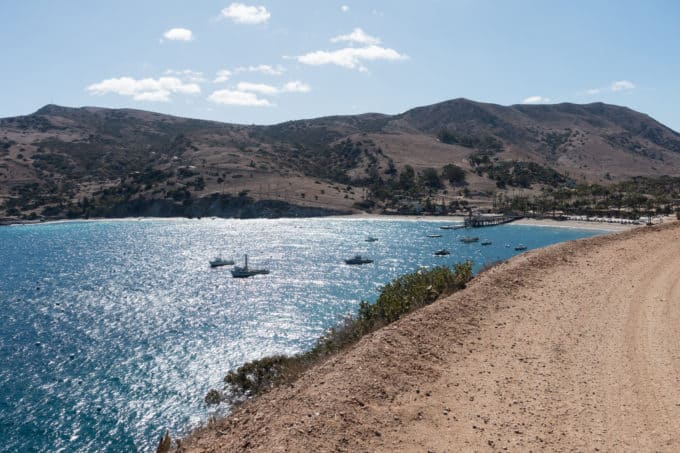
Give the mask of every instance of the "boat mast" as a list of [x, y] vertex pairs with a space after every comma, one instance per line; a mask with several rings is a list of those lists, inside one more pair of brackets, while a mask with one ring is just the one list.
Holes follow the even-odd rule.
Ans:
[[246, 254], [244, 255], [245, 263], [245, 269], [248, 269], [248, 255]]

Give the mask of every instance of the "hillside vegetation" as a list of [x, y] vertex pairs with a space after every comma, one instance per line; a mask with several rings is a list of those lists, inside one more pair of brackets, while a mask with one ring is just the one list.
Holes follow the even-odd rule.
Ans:
[[[680, 135], [649, 117], [627, 108], [599, 103], [584, 105], [566, 104], [501, 106], [458, 99], [413, 109], [398, 115], [367, 114], [292, 121], [270, 126], [248, 126], [182, 118], [131, 109], [71, 108], [49, 105], [32, 114], [0, 120], [0, 218], [41, 218], [148, 215], [169, 216], [250, 216], [309, 215], [360, 210], [379, 212], [448, 212], [478, 206], [491, 208], [494, 200], [520, 198], [531, 204], [558, 194], [551, 206], [583, 194], [583, 187], [628, 187], [619, 184], [640, 176], [651, 185], [666, 184], [656, 178], [680, 174]], [[655, 196], [653, 191], [636, 194], [645, 198], [637, 205], [644, 205]], [[662, 193], [672, 210], [676, 191]]]

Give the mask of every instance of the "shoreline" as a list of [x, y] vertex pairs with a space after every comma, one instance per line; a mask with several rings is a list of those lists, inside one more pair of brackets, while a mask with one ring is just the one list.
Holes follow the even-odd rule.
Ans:
[[[560, 221], [549, 219], [522, 218], [503, 225], [514, 225], [544, 227], [583, 229], [614, 232], [625, 231], [645, 225], [624, 224], [568, 220]], [[333, 218], [360, 219], [371, 220], [387, 220], [392, 219], [406, 221], [443, 222], [463, 222], [466, 216], [418, 216], [392, 215], [368, 214], [362, 213], [358, 214], [337, 216], [329, 216]], [[481, 227], [482, 229], [491, 227]]]
[[558, 221], [550, 219], [538, 219], [524, 218], [513, 222], [510, 224], [525, 226], [546, 227], [565, 228], [582, 229], [615, 232], [619, 232], [626, 231], [644, 226], [645, 225], [622, 224], [598, 222], [576, 221], [572, 220]]
[[[296, 451], [301, 449], [382, 450], [475, 449], [506, 444], [511, 449], [566, 449], [571, 445], [596, 444], [614, 448], [629, 444], [616, 436], [639, 439], [629, 425], [610, 435], [599, 437], [597, 432], [561, 426], [581, 421], [580, 398], [589, 401], [590, 395], [607, 398], [609, 386], [626, 383], [610, 372], [601, 374], [612, 382], [594, 392], [577, 392], [575, 402], [567, 384], [551, 383], [550, 401], [566, 389], [557, 406], [552, 403], [529, 410], [517, 411], [516, 404], [523, 408], [553, 367], [556, 378], [572, 376], [562, 368], [571, 364], [580, 370], [581, 362], [598, 358], [590, 353], [589, 347], [599, 348], [599, 335], [565, 335], [565, 322], [578, 333], [584, 326], [613, 323], [605, 317], [590, 317], [582, 311], [620, 307], [608, 303], [611, 292], [629, 293], [632, 285], [608, 280], [642, 282], [669, 264], [679, 267], [678, 253], [666, 244], [680, 235], [677, 221], [668, 224], [561, 243], [523, 253], [477, 276], [466, 289], [423, 308], [398, 321], [362, 338], [355, 346], [332, 357], [307, 372], [292, 385], [274, 389], [236, 408], [230, 416], [216, 421], [182, 439], [180, 451], [270, 451], [275, 447]], [[554, 340], [542, 342], [539, 333], [570, 343], [560, 354], [586, 353], [582, 360], [544, 360], [543, 348], [549, 358], [555, 351]], [[510, 424], [479, 424], [488, 404], [491, 420], [505, 421]], [[564, 417], [560, 408], [571, 403], [575, 417]], [[617, 263], [631, 268], [629, 272], [610, 274]], [[604, 402], [598, 406], [618, 414], [624, 405], [607, 406]], [[650, 245], [664, 256], [655, 268], [655, 252], [647, 253]], [[611, 360], [609, 367], [626, 366], [626, 360]], [[643, 304], [634, 297], [624, 298], [627, 304]], [[589, 380], [580, 380], [569, 385], [591, 385]], [[624, 410], [621, 417], [628, 417], [630, 411]], [[664, 274], [675, 275], [672, 267]], [[554, 419], [550, 410], [559, 409]], [[617, 340], [616, 334], [605, 338]]]
[[[239, 218], [209, 217], [196, 218], [180, 217], [129, 217], [74, 219], [60, 219], [40, 221], [23, 221], [19, 220], [5, 223], [0, 223], [0, 227], [9, 227], [74, 223], [85, 223], [105, 221], [114, 222], [137, 221], [194, 221], [217, 220], [239, 220], [243, 221], [276, 220], [332, 219], [349, 220], [366, 220], [422, 222], [443, 223], [462, 223], [466, 217], [461, 215], [445, 216], [426, 216], [392, 215], [358, 213], [353, 214], [306, 217], [288, 217], [270, 218], [266, 217], [245, 219]], [[582, 229], [615, 232], [626, 231], [645, 225], [622, 224], [602, 222], [595, 222], [568, 220], [560, 221], [548, 219], [521, 218], [506, 225]], [[661, 222], [673, 221], [672, 216], [667, 216]]]

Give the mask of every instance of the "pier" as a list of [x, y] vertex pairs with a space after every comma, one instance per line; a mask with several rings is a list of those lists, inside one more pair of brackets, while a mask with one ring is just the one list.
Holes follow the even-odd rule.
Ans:
[[476, 215], [470, 216], [464, 219], [464, 223], [465, 227], [470, 228], [470, 227], [475, 228], [491, 226], [505, 224], [517, 220], [521, 218], [521, 216], [516, 216], [501, 214], [490, 214], [484, 215], [478, 214]]

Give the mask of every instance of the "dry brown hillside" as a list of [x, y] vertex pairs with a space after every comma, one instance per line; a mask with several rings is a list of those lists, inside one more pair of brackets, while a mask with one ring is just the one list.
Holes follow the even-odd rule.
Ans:
[[[71, 108], [49, 105], [32, 114], [0, 120], [0, 217], [34, 213], [48, 216], [121, 215], [260, 215], [264, 209], [271, 215], [309, 214], [370, 208], [362, 204], [368, 189], [398, 176], [408, 164], [418, 176], [429, 167], [438, 171], [452, 163], [465, 172], [467, 194], [489, 196], [493, 191], [509, 189], [501, 179], [524, 172], [523, 180], [509, 183], [526, 190], [586, 181], [607, 183], [638, 175], [677, 175], [680, 168], [680, 135], [647, 116], [624, 107], [599, 103], [584, 105], [567, 104], [503, 106], [456, 99], [394, 115], [368, 114], [293, 121], [270, 126], [248, 126], [182, 118], [131, 109]], [[445, 182], [434, 190], [442, 197], [458, 196], [463, 185]], [[293, 212], [290, 205], [314, 208]]]

